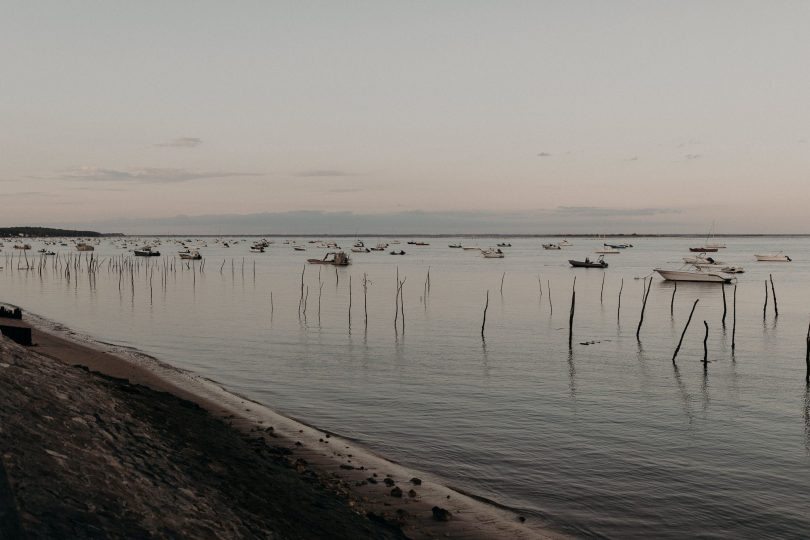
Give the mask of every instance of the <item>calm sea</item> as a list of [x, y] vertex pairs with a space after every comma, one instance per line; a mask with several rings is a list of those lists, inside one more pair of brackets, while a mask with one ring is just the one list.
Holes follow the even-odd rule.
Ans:
[[[298, 238], [308, 251], [298, 253], [279, 239], [263, 254], [249, 253], [250, 238], [224, 247], [212, 238], [203, 240], [204, 271], [176, 267], [165, 282], [160, 274], [165, 258], [143, 259], [134, 280], [106, 270], [109, 258], [128, 253], [105, 238], [93, 254], [103, 261], [94, 281], [82, 273], [68, 280], [49, 266], [42, 272], [17, 270], [18, 261], [9, 262], [13, 242], [5, 242], [0, 298], [104, 341], [134, 347], [174, 365], [192, 370], [284, 413], [357, 440], [392, 459], [435, 474], [450, 484], [514, 509], [531, 520], [574, 535], [621, 538], [744, 537], [807, 537], [810, 521], [810, 395], [804, 381], [807, 327], [810, 320], [810, 240], [803, 238], [731, 238], [716, 257], [747, 270], [737, 278], [736, 352], [731, 350], [733, 286], [726, 286], [727, 313], [724, 327], [722, 288], [712, 284], [680, 284], [670, 313], [673, 285], [654, 275], [640, 339], [636, 340], [644, 278], [657, 266], [677, 268], [695, 239], [637, 239], [619, 255], [608, 255], [608, 270], [571, 269], [566, 259], [592, 257], [601, 240], [576, 239], [562, 251], [544, 251], [538, 238], [511, 239], [504, 259], [484, 259], [479, 252], [448, 248], [450, 242], [489, 247], [498, 240], [483, 238], [424, 239], [430, 246], [396, 245], [408, 254], [394, 257], [387, 252], [353, 253], [350, 267], [306, 265], [305, 260], [327, 252]], [[403, 281], [404, 325], [395, 326], [396, 272]], [[791, 263], [756, 263], [753, 254], [781, 251], [793, 257]], [[699, 302], [674, 368], [671, 359], [695, 298]], [[577, 282], [573, 348], [568, 349], [568, 321], [574, 276]], [[764, 316], [765, 281], [772, 273], [780, 315], [774, 314], [772, 297]], [[177, 244], [162, 238], [161, 251], [176, 260]], [[709, 326], [707, 370], [703, 365], [704, 319]], [[485, 340], [480, 335], [487, 290], [489, 295]], [[367, 328], [364, 322], [364, 274], [367, 280]], [[56, 245], [55, 252], [76, 256], [74, 249]], [[299, 310], [302, 269], [306, 302]], [[348, 251], [355, 239], [343, 238], [336, 241]], [[34, 241], [29, 258], [43, 243]]]

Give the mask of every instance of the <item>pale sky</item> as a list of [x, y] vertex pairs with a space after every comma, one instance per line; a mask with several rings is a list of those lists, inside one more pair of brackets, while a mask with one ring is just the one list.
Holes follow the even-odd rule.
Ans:
[[[501, 232], [705, 232], [716, 219], [718, 232], [810, 232], [810, 1], [511, 1], [224, 2], [220, 1], [66, 2], [4, 2], [0, 26], [0, 224], [88, 225], [126, 232], [184, 222], [175, 216], [195, 216], [195, 233], [209, 220], [213, 232], [251, 232], [250, 227], [279, 226], [280, 213], [293, 212], [298, 224], [303, 211], [336, 212], [335, 227], [376, 223], [407, 228], [406, 216], [422, 229], [462, 227]], [[329, 214], [314, 214], [328, 228]], [[448, 216], [464, 217], [448, 226]]]

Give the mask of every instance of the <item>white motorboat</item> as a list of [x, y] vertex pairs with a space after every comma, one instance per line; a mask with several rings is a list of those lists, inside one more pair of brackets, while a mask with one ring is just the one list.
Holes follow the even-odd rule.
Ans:
[[186, 251], [177, 253], [181, 259], [188, 260], [201, 260], [202, 257], [199, 251], [195, 250], [190, 250]]
[[727, 266], [722, 268], [721, 267], [721, 272], [725, 273], [734, 274], [744, 273], [745, 271], [743, 267], [737, 266]]
[[482, 255], [483, 253], [484, 258], [504, 258], [504, 253], [499, 249], [491, 249], [491, 248], [487, 250], [482, 250]]
[[756, 260], [760, 262], [790, 262], [793, 260], [788, 256], [781, 253], [764, 255], [755, 254]]
[[542, 244], [543, 249], [548, 250], [561, 250], [561, 246], [559, 244], [553, 243], [549, 243], [545, 244]]
[[692, 257], [685, 257], [682, 259], [684, 263], [689, 264], [696, 266], [718, 266], [724, 264], [722, 261], [718, 261], [711, 257], [699, 255]]
[[462, 244], [458, 243], [452, 243], [448, 245], [448, 247], [453, 248], [462, 248]]
[[461, 248], [464, 250], [480, 250], [482, 249], [476, 246], [465, 246]]
[[306, 250], [305, 246], [299, 245], [297, 245], [292, 248], [296, 251], [304, 251]]
[[558, 242], [558, 244], [559, 246], [564, 247], [569, 247], [573, 245], [573, 244], [566, 239], [564, 239]]
[[670, 281], [705, 282], [724, 283], [728, 283], [732, 281], [731, 277], [724, 276], [718, 273], [702, 271], [698, 266], [696, 270], [668, 270], [659, 268], [653, 269], [664, 279]]
[[601, 248], [596, 250], [595, 249], [595, 253], [602, 255], [609, 254], [617, 254], [622, 253], [617, 249], [605, 246]]

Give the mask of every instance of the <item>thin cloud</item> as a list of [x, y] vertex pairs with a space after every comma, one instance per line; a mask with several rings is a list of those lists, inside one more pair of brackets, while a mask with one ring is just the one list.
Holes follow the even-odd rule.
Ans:
[[344, 177], [355, 176], [351, 173], [346, 171], [340, 170], [327, 169], [323, 170], [310, 170], [302, 171], [295, 173], [296, 177], [308, 178], [331, 177]]
[[180, 137], [164, 143], [155, 144], [155, 146], [160, 147], [185, 148], [193, 148], [201, 145], [203, 141], [199, 138], [193, 137]]
[[666, 214], [674, 214], [681, 213], [679, 209], [665, 208], [613, 208], [582, 206], [561, 206], [556, 209], [557, 212], [564, 214], [594, 217], [619, 217], [642, 216], [650, 216]]
[[63, 172], [58, 178], [69, 180], [103, 182], [159, 183], [163, 184], [187, 182], [197, 180], [244, 176], [257, 176], [257, 173], [251, 173], [227, 171], [194, 171], [177, 168], [139, 168], [124, 170], [106, 168], [91, 166], [83, 166]]

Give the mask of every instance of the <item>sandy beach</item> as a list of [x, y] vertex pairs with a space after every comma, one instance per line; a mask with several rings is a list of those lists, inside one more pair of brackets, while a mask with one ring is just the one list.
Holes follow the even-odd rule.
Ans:
[[3, 446], [0, 473], [0, 538], [93, 537], [316, 538], [536, 538], [559, 537], [513, 513], [485, 503], [447, 487], [428, 474], [417, 472], [389, 461], [352, 442], [281, 415], [264, 406], [227, 392], [214, 382], [167, 365], [151, 357], [105, 345], [73, 340], [68, 329], [48, 332], [34, 324], [34, 347], [21, 347], [4, 338], [0, 343], [0, 442]]

